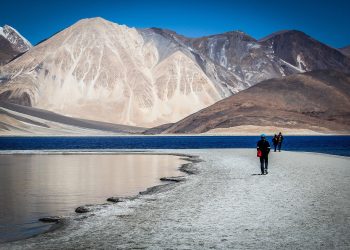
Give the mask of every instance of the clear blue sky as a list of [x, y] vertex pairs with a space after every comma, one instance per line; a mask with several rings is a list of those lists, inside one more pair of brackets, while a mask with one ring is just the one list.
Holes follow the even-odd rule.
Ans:
[[350, 45], [350, 0], [314, 1], [300, 0], [288, 1], [249, 0], [237, 1], [220, 0], [206, 1], [176, 0], [172, 1], [168, 0], [159, 1], [153, 0], [142, 1], [130, 0], [126, 1], [90, 0], [58, 0], [16, 1], [4, 0], [0, 6], [0, 25], [9, 24], [15, 28], [34, 44], [71, 25], [80, 19], [99, 16], [111, 21], [137, 28], [154, 27], [166, 28], [190, 37], [195, 37], [235, 30], [241, 30], [258, 39], [276, 31], [288, 29], [298, 29], [325, 43], [334, 47], [341, 47]]

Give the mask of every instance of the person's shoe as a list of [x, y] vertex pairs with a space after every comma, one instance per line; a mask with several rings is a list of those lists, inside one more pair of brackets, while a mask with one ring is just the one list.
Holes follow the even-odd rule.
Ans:
[[268, 173], [267, 169], [265, 172], [266, 176]]

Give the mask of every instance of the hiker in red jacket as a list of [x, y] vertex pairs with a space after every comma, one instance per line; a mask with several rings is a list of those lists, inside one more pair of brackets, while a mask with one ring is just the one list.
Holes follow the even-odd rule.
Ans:
[[270, 145], [266, 138], [265, 134], [262, 134], [261, 136], [261, 140], [258, 141], [257, 145], [258, 157], [260, 157], [261, 173], [263, 175], [268, 174], [268, 155], [270, 151]]

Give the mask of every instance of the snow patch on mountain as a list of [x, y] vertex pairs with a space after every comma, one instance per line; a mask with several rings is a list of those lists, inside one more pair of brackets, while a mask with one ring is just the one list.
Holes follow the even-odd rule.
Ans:
[[305, 72], [307, 69], [306, 63], [304, 62], [301, 55], [299, 54], [298, 53], [297, 58], [298, 68], [302, 71], [300, 72]]
[[306, 72], [300, 68], [293, 65], [289, 63], [282, 59], [279, 59], [282, 63], [295, 70], [300, 73]]
[[25, 38], [15, 29], [12, 27], [8, 25], [4, 25], [4, 27], [0, 27], [0, 35], [4, 37], [7, 40], [20, 52], [24, 52], [28, 50], [32, 47], [32, 44]]

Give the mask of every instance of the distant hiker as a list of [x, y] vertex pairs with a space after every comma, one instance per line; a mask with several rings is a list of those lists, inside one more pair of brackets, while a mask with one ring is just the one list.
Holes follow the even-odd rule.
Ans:
[[276, 150], [278, 143], [278, 138], [277, 134], [275, 134], [272, 140], [272, 141], [274, 148], [274, 152], [276, 152]]
[[261, 136], [261, 140], [258, 141], [257, 146], [257, 156], [260, 157], [261, 174], [264, 175], [264, 174], [268, 174], [268, 155], [270, 151], [270, 145], [266, 138], [265, 134], [262, 134]]
[[280, 153], [281, 151], [282, 143], [284, 139], [284, 138], [281, 132], [279, 132], [278, 139], [278, 149]]

